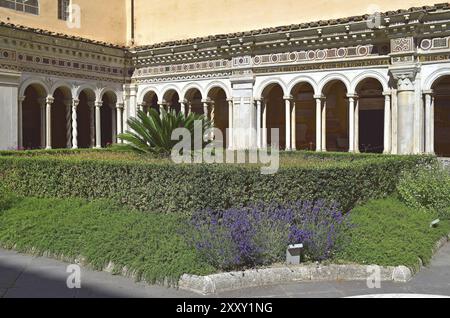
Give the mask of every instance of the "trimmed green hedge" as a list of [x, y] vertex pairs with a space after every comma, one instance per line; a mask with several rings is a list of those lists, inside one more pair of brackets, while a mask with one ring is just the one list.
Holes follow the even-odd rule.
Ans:
[[[49, 156], [16, 156], [4, 153], [0, 158], [0, 181], [9, 189], [21, 195], [44, 197], [78, 197], [87, 199], [104, 198], [112, 199], [130, 207], [145, 211], [168, 213], [169, 212], [182, 212], [189, 213], [198, 209], [209, 208], [218, 209], [243, 206], [259, 202], [286, 202], [321, 199], [338, 201], [346, 211], [368, 199], [384, 197], [394, 192], [402, 171], [413, 169], [422, 164], [432, 164], [437, 159], [426, 156], [352, 156], [330, 154], [322, 155], [322, 158], [341, 158], [346, 160], [329, 160], [325, 163], [318, 160], [317, 164], [301, 165], [282, 165], [278, 173], [274, 175], [261, 175], [259, 167], [252, 165], [177, 165], [165, 162], [152, 163], [135, 161], [85, 160], [74, 158], [53, 158]], [[314, 154], [299, 154], [307, 157]]]

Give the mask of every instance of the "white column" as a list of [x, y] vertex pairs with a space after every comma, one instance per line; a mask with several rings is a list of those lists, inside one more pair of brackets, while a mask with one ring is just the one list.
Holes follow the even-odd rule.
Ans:
[[435, 97], [433, 94], [431, 102], [431, 118], [430, 127], [431, 125], [430, 134], [430, 152], [431, 154], [435, 154]]
[[146, 107], [146, 102], [140, 102], [142, 103], [138, 103], [137, 107], [138, 111], [144, 111], [145, 105]]
[[[117, 133], [118, 135], [123, 133], [123, 127], [122, 122], [123, 124], [122, 118], [123, 114], [124, 104], [122, 103], [117, 103], [116, 106], [116, 117], [117, 129]], [[122, 143], [122, 141], [118, 139], [118, 142]]]
[[428, 155], [432, 153], [432, 146], [431, 148], [432, 142], [432, 92], [425, 92], [425, 151]]
[[18, 130], [18, 148], [21, 149], [23, 148], [23, 103], [25, 99], [25, 96], [20, 96], [18, 99], [18, 120], [17, 124]]
[[355, 125], [354, 129], [355, 133], [354, 142], [354, 151], [355, 153], [359, 153], [360, 152], [359, 145], [359, 133], [360, 129], [359, 124], [359, 116], [360, 102], [359, 98], [356, 98], [355, 101], [355, 114], [354, 119]]
[[101, 148], [101, 108], [103, 104], [104, 103], [100, 101], [96, 101], [95, 104], [95, 139], [96, 143], [95, 144], [95, 148]]
[[70, 99], [66, 100], [65, 99], [64, 103], [66, 107], [66, 148], [68, 149], [72, 148], [72, 121], [71, 123], [72, 115], [72, 100]]
[[390, 92], [386, 92], [382, 94], [385, 96], [384, 117], [384, 153], [386, 154], [390, 154], [391, 152], [391, 138], [392, 140], [391, 133], [391, 94]]
[[295, 101], [292, 101], [291, 114], [291, 141], [292, 147], [291, 145], [292, 150], [296, 150], [296, 105]]
[[164, 100], [162, 101], [158, 101], [159, 111], [162, 118], [162, 112], [164, 109], [165, 102]]
[[186, 108], [187, 104], [186, 100], [181, 100], [179, 101], [181, 108], [181, 113], [184, 115], [186, 115]]
[[228, 147], [229, 149], [233, 149], [234, 147], [234, 138], [233, 129], [234, 125], [233, 120], [234, 120], [233, 111], [234, 110], [233, 105], [233, 100], [231, 99], [227, 99], [228, 105], [228, 135]]
[[319, 152], [322, 150], [322, 106], [323, 96], [321, 95], [315, 95], [314, 97], [316, 101], [316, 151]]
[[90, 147], [94, 148], [95, 146], [95, 104], [96, 103], [88, 101], [88, 105], [90, 113]]
[[285, 114], [286, 136], [285, 138], [286, 150], [291, 150], [291, 101], [292, 97], [290, 96], [286, 96], [284, 97], [285, 103]]
[[354, 152], [355, 138], [355, 96], [351, 94], [349, 94], [348, 96], [347, 94], [349, 106], [349, 152]]
[[77, 112], [77, 108], [79, 104], [79, 100], [73, 99], [72, 102], [72, 145], [72, 149], [77, 149], [78, 147], [78, 133]]
[[117, 112], [115, 111], [115, 107], [112, 105], [107, 105], [107, 107], [110, 107], [111, 111], [111, 119], [112, 135], [111, 142], [112, 144], [117, 143]]
[[52, 124], [51, 115], [51, 110], [54, 99], [51, 95], [46, 98], [46, 145], [45, 149], [51, 149], [52, 147], [52, 132], [51, 128]]
[[256, 99], [256, 114], [257, 118], [256, 122], [257, 136], [257, 148], [260, 149], [262, 148], [262, 112], [261, 99]]
[[202, 100], [203, 106], [203, 111], [205, 118], [209, 119], [207, 118], [209, 118], [208, 109], [208, 101], [206, 100]]
[[321, 115], [321, 148], [323, 152], [327, 151], [326, 146], [326, 128], [327, 110], [327, 102], [326, 98], [324, 98]]
[[265, 99], [263, 99], [262, 102], [262, 146], [263, 148], [267, 148], [268, 146], [268, 138], [267, 119], [267, 105], [268, 101]]

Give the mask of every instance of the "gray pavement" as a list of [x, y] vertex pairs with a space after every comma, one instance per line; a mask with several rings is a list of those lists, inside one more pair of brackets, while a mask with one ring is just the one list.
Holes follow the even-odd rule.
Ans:
[[[81, 289], [67, 289], [66, 281], [69, 275], [66, 271], [68, 264], [58, 261], [41, 257], [34, 257], [0, 249], [0, 298], [15, 298], [19, 297], [30, 298], [44, 298], [48, 297], [65, 298], [116, 298], [120, 297], [159, 298], [169, 297], [182, 298], [201, 297], [200, 295], [175, 289], [158, 286], [151, 286], [144, 283], [136, 283], [131, 279], [113, 275], [103, 272], [98, 272], [83, 268], [81, 274]], [[273, 286], [243, 289], [236, 291], [221, 293], [213, 297], [224, 297], [237, 298], [241, 297], [260, 298], [283, 297], [293, 298], [324, 297], [342, 297], [375, 294], [421, 294], [450, 296], [450, 244], [448, 244], [437, 253], [430, 267], [425, 268], [409, 282], [405, 284], [397, 283], [382, 283], [381, 289], [368, 289], [366, 282], [304, 282], [284, 284]]]

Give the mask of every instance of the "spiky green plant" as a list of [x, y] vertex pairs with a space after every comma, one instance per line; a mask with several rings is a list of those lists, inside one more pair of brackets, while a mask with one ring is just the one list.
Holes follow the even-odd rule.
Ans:
[[142, 154], [148, 154], [166, 156], [170, 155], [173, 148], [179, 141], [171, 138], [173, 131], [178, 128], [187, 128], [191, 134], [191, 144], [194, 145], [194, 125], [195, 121], [202, 121], [202, 134], [211, 127], [211, 123], [204, 115], [200, 115], [195, 113], [191, 113], [187, 116], [174, 110], [168, 112], [163, 109], [160, 114], [152, 108], [147, 113], [142, 111], [138, 111], [137, 118], [133, 117], [127, 121], [130, 129], [124, 133], [119, 135], [118, 138], [126, 142], [122, 147], [127, 148]]

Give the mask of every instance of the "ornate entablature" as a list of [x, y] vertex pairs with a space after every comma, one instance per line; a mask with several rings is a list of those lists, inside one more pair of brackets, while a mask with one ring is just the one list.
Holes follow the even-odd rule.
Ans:
[[[103, 47], [94, 44], [81, 42], [77, 40], [54, 38], [50, 36], [32, 33], [0, 26], [0, 68], [23, 72], [27, 72], [43, 74], [113, 82], [124, 82], [129, 77], [128, 70], [130, 63], [124, 50], [119, 48]], [[93, 46], [95, 49], [91, 50]]]
[[289, 72], [320, 69], [356, 67], [390, 64], [387, 55], [380, 56], [379, 52], [381, 51], [386, 54], [389, 50], [386, 46], [379, 48], [371, 44], [336, 48], [310, 50], [302, 50], [283, 53], [267, 54], [253, 56], [241, 56], [235, 57], [230, 60], [224, 59], [187, 63], [145, 67], [136, 69], [132, 79], [138, 83], [160, 82], [178, 80], [197, 79], [231, 75], [236, 76], [244, 76], [254, 73]]

